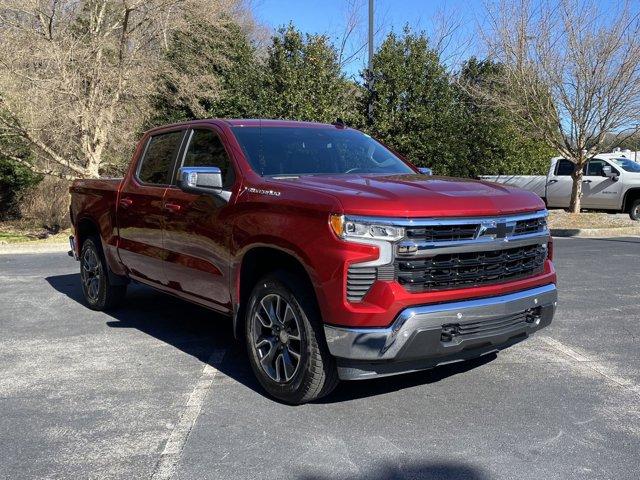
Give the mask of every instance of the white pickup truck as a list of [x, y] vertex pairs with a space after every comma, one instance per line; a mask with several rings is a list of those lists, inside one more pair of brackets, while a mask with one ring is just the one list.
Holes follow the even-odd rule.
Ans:
[[[636, 162], [628, 158], [620, 157], [614, 158], [607, 154], [600, 157], [594, 157], [584, 166], [581, 203], [582, 209], [628, 213], [633, 220], [640, 220], [640, 162]], [[572, 189], [572, 179], [571, 174], [574, 168], [574, 164], [568, 160], [560, 157], [551, 158], [550, 170], [546, 176], [518, 176], [514, 175], [480, 176], [482, 180], [511, 185], [531, 191], [539, 195], [545, 202], [549, 208], [568, 208]]]

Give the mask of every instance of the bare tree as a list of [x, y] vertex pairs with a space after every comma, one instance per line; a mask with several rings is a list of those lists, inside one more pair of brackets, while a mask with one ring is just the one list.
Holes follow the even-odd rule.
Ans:
[[[68, 178], [98, 176], [110, 167], [110, 163], [119, 161], [119, 154], [128, 150], [147, 111], [149, 94], [155, 79], [164, 67], [163, 54], [174, 31], [189, 28], [185, 23], [185, 13], [190, 13], [205, 21], [218, 22], [224, 12], [233, 12], [240, 2], [225, 2], [221, 0], [0, 0], [0, 41], [2, 48], [0, 59], [0, 136], [19, 138], [30, 146], [32, 154], [28, 159], [6, 152], [2, 153], [40, 173]], [[215, 89], [215, 82], [207, 79], [207, 88]]]
[[583, 168], [587, 161], [600, 151], [607, 136], [629, 130], [640, 119], [640, 18], [627, 1], [616, 8], [606, 7], [593, 0], [542, 0], [534, 3], [530, 0], [501, 0], [488, 6], [488, 26], [483, 33], [488, 44], [490, 55], [504, 64], [504, 74], [499, 80], [511, 95], [492, 95], [492, 100], [527, 122], [533, 132], [563, 156], [575, 164], [570, 209], [577, 214], [580, 210]]

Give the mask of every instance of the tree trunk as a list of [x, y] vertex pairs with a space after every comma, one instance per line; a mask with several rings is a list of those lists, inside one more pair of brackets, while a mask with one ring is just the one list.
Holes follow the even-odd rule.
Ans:
[[581, 209], [582, 182], [583, 174], [583, 165], [579, 163], [575, 165], [574, 171], [571, 176], [573, 181], [570, 203], [570, 212], [575, 214], [580, 213]]

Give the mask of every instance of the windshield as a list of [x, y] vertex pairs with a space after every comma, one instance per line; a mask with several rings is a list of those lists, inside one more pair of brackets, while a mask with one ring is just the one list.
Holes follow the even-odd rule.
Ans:
[[623, 158], [619, 158], [613, 160], [617, 166], [621, 167], [624, 170], [628, 172], [640, 173], [640, 163], [638, 163], [629, 159]]
[[253, 169], [261, 175], [278, 176], [320, 174], [356, 174], [369, 173], [392, 174], [408, 174], [416, 172], [382, 145], [367, 135], [357, 130], [334, 128], [290, 127], [234, 127], [234, 133]]

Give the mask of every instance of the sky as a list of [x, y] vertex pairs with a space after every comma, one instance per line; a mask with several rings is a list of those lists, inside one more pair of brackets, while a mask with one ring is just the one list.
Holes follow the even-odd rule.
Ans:
[[[485, 22], [486, 4], [493, 0], [374, 0], [375, 4], [374, 10], [376, 21], [376, 42], [380, 42], [391, 29], [399, 33], [407, 24], [417, 31], [425, 30], [431, 36], [442, 22], [457, 26], [456, 31], [442, 57], [443, 62], [453, 69], [472, 55], [483, 56], [483, 48], [478, 35], [478, 25]], [[349, 45], [348, 51], [358, 52], [354, 60], [343, 67], [346, 73], [357, 80], [359, 71], [366, 66], [367, 51], [365, 47], [367, 28], [367, 8], [368, 0], [250, 0], [254, 13], [260, 22], [273, 28], [277, 28], [292, 22], [303, 32], [327, 34], [337, 45], [345, 29], [348, 5], [354, 3], [361, 6], [357, 15], [361, 22]], [[601, 7], [606, 19], [606, 12], [620, 7], [623, 0], [596, 0]], [[640, 0], [630, 0], [630, 6], [637, 14], [640, 10]]]
[[[454, 51], [450, 52], [452, 58], [471, 52], [476, 53], [479, 46], [470, 40], [478, 22], [483, 20], [483, 0], [375, 0], [374, 13], [377, 33], [375, 41], [381, 41], [385, 34], [392, 30], [400, 32], [406, 24], [417, 30], [424, 30], [428, 33], [432, 33], [436, 27], [444, 22], [453, 22], [458, 25]], [[302, 32], [328, 34], [337, 44], [343, 35], [350, 3], [354, 2], [362, 7], [358, 10], [359, 26], [353, 37], [350, 47], [351, 52], [357, 52], [366, 40], [368, 7], [368, 0], [252, 0], [254, 13], [260, 22], [274, 28], [293, 22]], [[356, 75], [366, 62], [366, 47], [345, 67], [347, 73]]]

